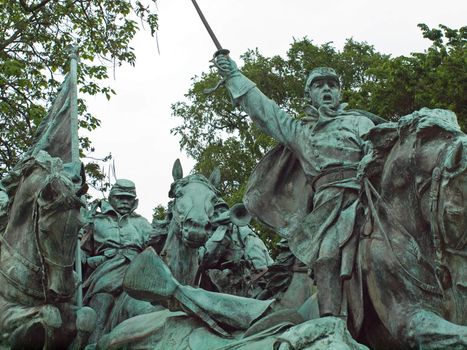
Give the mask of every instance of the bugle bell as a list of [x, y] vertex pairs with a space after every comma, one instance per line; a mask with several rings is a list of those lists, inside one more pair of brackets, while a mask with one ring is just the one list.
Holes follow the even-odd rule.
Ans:
[[251, 214], [248, 211], [243, 203], [237, 203], [231, 207], [229, 211], [230, 213], [230, 219], [232, 223], [238, 226], [248, 226], [252, 218]]

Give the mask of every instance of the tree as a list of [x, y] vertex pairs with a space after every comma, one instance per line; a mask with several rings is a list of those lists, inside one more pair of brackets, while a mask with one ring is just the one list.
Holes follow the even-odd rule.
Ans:
[[[330, 43], [318, 46], [306, 37], [291, 44], [285, 59], [279, 56], [265, 57], [257, 51], [249, 50], [242, 57], [243, 63], [242, 72], [257, 84], [263, 92], [296, 118], [303, 116], [304, 107], [303, 92], [305, 80], [309, 71], [317, 66], [332, 66], [338, 71], [342, 79], [343, 100], [349, 103], [350, 107], [367, 110], [387, 119], [395, 120], [424, 106], [434, 108], [448, 108], [456, 112], [462, 127], [467, 128], [467, 119], [465, 83], [467, 75], [466, 26], [456, 30], [441, 26], [439, 30], [419, 24], [424, 37], [432, 41], [431, 47], [425, 53], [414, 53], [409, 56], [393, 57], [376, 52], [372, 45], [348, 39], [342, 50], [338, 52]], [[243, 112], [233, 107], [229, 96], [222, 88], [209, 95], [204, 94], [205, 89], [214, 85], [219, 78], [215, 72], [201, 74], [193, 79], [193, 84], [185, 96], [187, 100], [174, 103], [172, 107], [173, 117], [183, 118], [183, 123], [171, 131], [180, 136], [180, 146], [197, 161], [194, 170], [208, 175], [215, 165], [220, 166], [223, 179], [222, 195], [230, 205], [241, 200], [247, 180], [255, 165], [274, 144], [273, 140], [262, 133]], [[268, 232], [262, 231], [262, 239], [270, 241]]]
[[[138, 20], [148, 25], [153, 36], [157, 28], [157, 15], [153, 8], [156, 0], [148, 0], [147, 4], [138, 0], [98, 0], [94, 1], [78, 0], [0, 0], [0, 177], [16, 163], [23, 152], [30, 146], [36, 128], [45, 115], [48, 107], [68, 69], [68, 46], [73, 45], [77, 47], [80, 58], [78, 82], [80, 93], [93, 95], [102, 93], [109, 99], [115, 92], [108, 86], [101, 85], [101, 81], [107, 78], [110, 68], [126, 63], [135, 64], [135, 54], [129, 45], [139, 28]], [[84, 99], [79, 99], [80, 128], [92, 130], [99, 126], [99, 120], [88, 112]], [[97, 164], [90, 162], [87, 170], [94, 176], [94, 180], [104, 179]], [[93, 150], [88, 138], [81, 138], [82, 152], [88, 152]]]

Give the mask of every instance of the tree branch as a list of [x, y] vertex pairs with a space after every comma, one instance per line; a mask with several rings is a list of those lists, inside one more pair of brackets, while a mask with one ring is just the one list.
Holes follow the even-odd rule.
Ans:
[[44, 0], [42, 1], [38, 4], [32, 6], [28, 6], [25, 0], [19, 0], [19, 2], [22, 8], [27, 12], [32, 13], [38, 10], [43, 7], [48, 3], [52, 0]]

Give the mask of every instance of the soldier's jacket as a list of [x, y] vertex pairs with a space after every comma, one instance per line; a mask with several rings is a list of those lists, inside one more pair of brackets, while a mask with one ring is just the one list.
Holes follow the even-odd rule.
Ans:
[[101, 201], [100, 212], [94, 213], [89, 229], [92, 231], [87, 238], [82, 247], [89, 256], [93, 256], [102, 255], [108, 257], [112, 257], [118, 253], [131, 259], [135, 254], [142, 251], [145, 247], [153, 231], [151, 224], [143, 217], [133, 211], [126, 215], [120, 216], [107, 201]]
[[[336, 112], [323, 105], [318, 111], [312, 107], [309, 118], [305, 121], [296, 120], [284, 111], [273, 101], [268, 98], [248, 79], [239, 73], [237, 73], [225, 82], [234, 102], [239, 105], [257, 124], [263, 131], [284, 145], [294, 154], [309, 182], [319, 184], [313, 190], [313, 208], [304, 221], [304, 225], [299, 225], [300, 230], [289, 241], [291, 249], [298, 258], [310, 267], [317, 260], [320, 245], [327, 232], [331, 229], [338, 234], [336, 241], [336, 250], [348, 241], [353, 231], [359, 186], [356, 176], [357, 165], [368, 150], [361, 136], [370, 130], [375, 125], [366, 114], [360, 111], [346, 111], [343, 104]], [[334, 173], [343, 175], [340, 178], [326, 175]], [[275, 179], [269, 179], [273, 184]]]
[[93, 255], [98, 255], [103, 254], [109, 250], [128, 248], [140, 251], [144, 248], [152, 232], [152, 226], [145, 218], [133, 211], [126, 215], [121, 215], [117, 213], [107, 201], [101, 201], [101, 211], [96, 213], [93, 217], [92, 222], [92, 247], [84, 247], [87, 251]]
[[374, 125], [367, 115], [359, 111], [354, 110], [346, 111], [343, 103], [336, 112], [324, 106], [318, 110], [311, 111], [317, 121], [310, 123], [310, 118], [305, 122], [293, 118], [280, 108], [276, 103], [265, 96], [260, 90], [256, 88], [255, 84], [242, 75], [238, 75], [228, 80], [227, 86], [235, 102], [239, 104], [242, 108], [260, 127], [264, 132], [289, 148], [299, 159], [305, 174], [312, 178], [329, 168], [340, 167], [351, 167], [357, 165], [366, 151], [366, 143], [362, 140], [361, 136], [369, 131]]
[[89, 218], [90, 222], [85, 226], [85, 234], [81, 244], [85, 266], [85, 275], [83, 287], [87, 290], [84, 299], [85, 304], [95, 294], [102, 292], [118, 294], [122, 289], [123, 278], [127, 267], [131, 260], [145, 248], [153, 231], [152, 227], [147, 220], [133, 211], [126, 215], [120, 216], [107, 201], [100, 201], [100, 212], [96, 212]]

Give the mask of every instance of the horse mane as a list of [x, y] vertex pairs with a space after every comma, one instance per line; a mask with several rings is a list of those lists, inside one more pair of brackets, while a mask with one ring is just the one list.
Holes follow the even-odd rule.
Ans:
[[363, 138], [371, 144], [372, 148], [372, 152], [362, 159], [361, 170], [361, 176], [372, 177], [381, 175], [386, 158], [394, 145], [398, 140], [403, 141], [409, 136], [415, 134], [418, 140], [423, 141], [447, 136], [456, 137], [463, 135], [454, 112], [448, 110], [423, 108], [408, 115], [401, 117], [398, 122], [389, 122], [380, 124], [371, 129]]
[[46, 151], [40, 151], [34, 156], [29, 156], [21, 159], [19, 163], [2, 179], [2, 183], [9, 197], [9, 208], [13, 202], [20, 184], [23, 178], [28, 176], [33, 170], [39, 167], [43, 169], [50, 174], [60, 172], [63, 168], [62, 162], [59, 158], [51, 157]]
[[192, 182], [197, 182], [205, 184], [215, 193], [217, 194], [220, 192], [214, 186], [204, 175], [200, 174], [192, 174], [175, 181], [172, 183], [170, 189], [169, 194], [169, 198], [175, 198], [175, 193], [177, 188], [182, 187]]
[[451, 111], [442, 109], [434, 109], [422, 108], [422, 109], [411, 114], [401, 117], [398, 124], [400, 138], [403, 139], [414, 132], [417, 136], [417, 138], [422, 139], [436, 137], [438, 133], [449, 134], [453, 136], [457, 136], [462, 133], [456, 117], [455, 113]]

